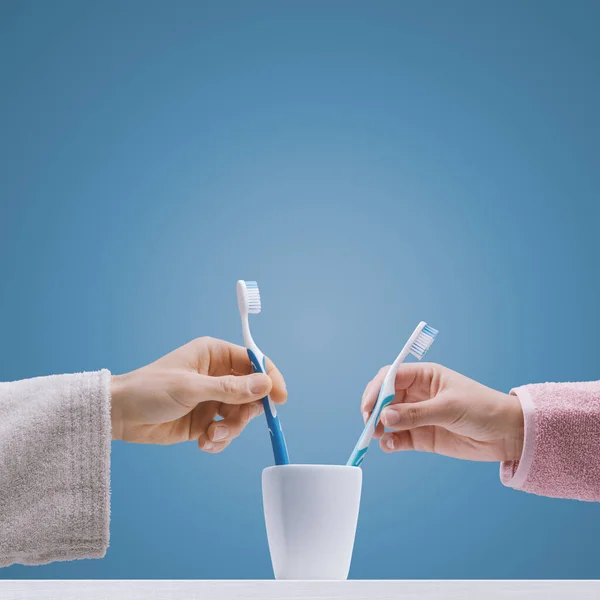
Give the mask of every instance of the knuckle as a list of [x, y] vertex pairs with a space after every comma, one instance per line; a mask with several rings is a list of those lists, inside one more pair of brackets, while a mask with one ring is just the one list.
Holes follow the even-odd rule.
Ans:
[[237, 387], [234, 382], [234, 378], [227, 376], [229, 377], [224, 377], [220, 380], [220, 384], [222, 392], [226, 395], [231, 396], [229, 395], [234, 395], [237, 390]]
[[419, 424], [422, 416], [422, 411], [420, 407], [416, 406], [407, 406], [405, 418], [407, 423], [413, 427]]

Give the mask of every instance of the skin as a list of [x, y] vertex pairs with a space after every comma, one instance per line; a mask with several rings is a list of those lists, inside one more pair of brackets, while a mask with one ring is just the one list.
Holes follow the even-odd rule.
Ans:
[[254, 374], [245, 348], [217, 339], [204, 337], [196, 339], [148, 365], [126, 374], [112, 376], [111, 387], [112, 425], [113, 439], [139, 443], [168, 444], [196, 440], [200, 449], [210, 453], [218, 453], [227, 447], [243, 430], [250, 421], [263, 412], [261, 399], [269, 394], [275, 403], [284, 403], [288, 396], [283, 377], [270, 360], [266, 358], [267, 374]]
[[[380, 439], [380, 447], [387, 453], [410, 450], [432, 452], [451, 457], [479, 461], [507, 461], [520, 459], [523, 447], [524, 423], [520, 402], [515, 396], [496, 391], [440, 365], [424, 363], [410, 363], [400, 367], [395, 380], [395, 397], [391, 405], [384, 410], [374, 436]], [[366, 387], [361, 404], [361, 409], [365, 423], [373, 410], [380, 387], [390, 367], [381, 368], [377, 375]]]

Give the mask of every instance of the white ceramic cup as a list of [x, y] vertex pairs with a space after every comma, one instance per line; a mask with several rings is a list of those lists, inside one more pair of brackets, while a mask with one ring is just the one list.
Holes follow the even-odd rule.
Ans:
[[362, 482], [362, 470], [356, 467], [329, 465], [293, 465], [266, 467], [262, 475], [263, 504], [270, 552], [275, 579], [316, 580], [346, 580], [349, 571], [359, 511]]

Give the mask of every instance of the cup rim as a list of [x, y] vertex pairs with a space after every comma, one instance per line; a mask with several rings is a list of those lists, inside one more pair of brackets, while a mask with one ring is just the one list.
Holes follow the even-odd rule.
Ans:
[[349, 465], [323, 464], [288, 464], [284, 465], [272, 465], [263, 469], [263, 472], [274, 470], [292, 470], [319, 471], [332, 470], [361, 471], [360, 467]]

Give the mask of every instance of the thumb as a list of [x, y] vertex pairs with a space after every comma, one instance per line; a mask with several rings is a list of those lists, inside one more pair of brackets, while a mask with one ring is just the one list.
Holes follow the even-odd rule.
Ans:
[[268, 395], [272, 387], [272, 382], [268, 375], [259, 373], [243, 376], [228, 375], [219, 377], [199, 376], [202, 380], [197, 383], [202, 388], [202, 396], [208, 396], [210, 400], [218, 401], [229, 404], [243, 404], [252, 402], [260, 399]]
[[409, 430], [417, 427], [434, 425], [444, 427], [451, 425], [459, 416], [455, 408], [447, 401], [440, 399], [433, 399], [420, 402], [396, 404], [388, 407], [382, 411], [381, 420], [385, 426], [396, 431]]

